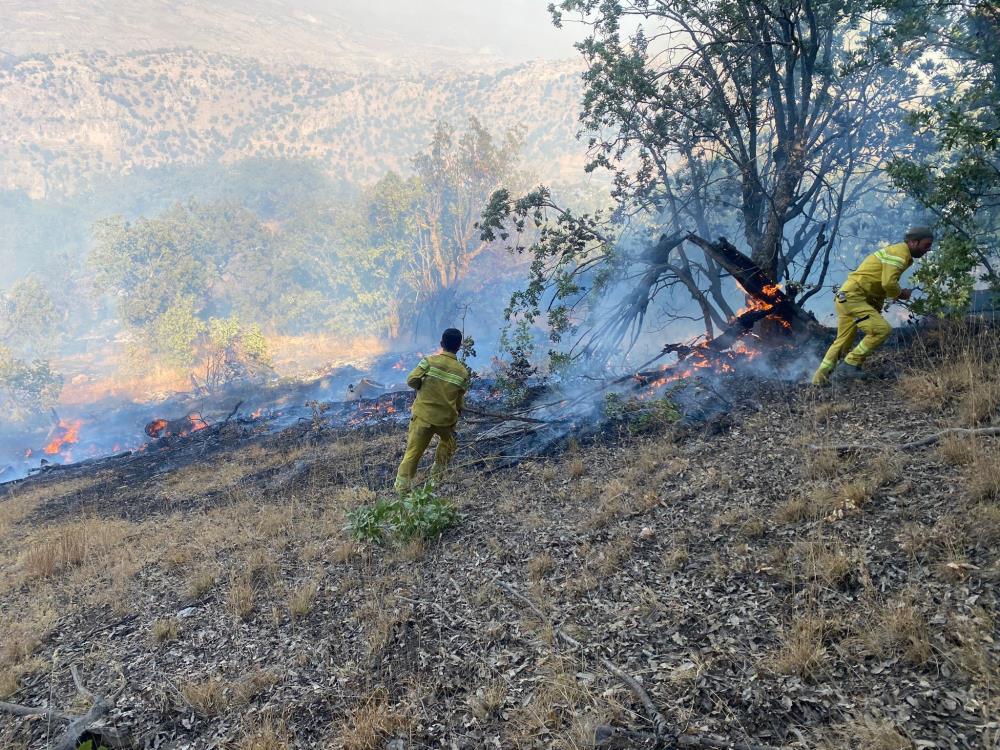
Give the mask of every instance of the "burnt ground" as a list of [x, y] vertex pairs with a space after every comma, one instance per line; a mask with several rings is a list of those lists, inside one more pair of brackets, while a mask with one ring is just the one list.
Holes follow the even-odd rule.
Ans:
[[[468, 445], [442, 491], [459, 505], [463, 520], [439, 540], [422, 544], [374, 546], [353, 542], [345, 530], [347, 510], [386, 491], [404, 444], [404, 427], [392, 424], [357, 432], [302, 425], [275, 435], [253, 435], [237, 424], [157, 453], [44, 474], [8, 489], [0, 508], [0, 695], [10, 701], [82, 711], [68, 672], [74, 665], [95, 692], [121, 691], [107, 721], [132, 736], [135, 747], [210, 748], [590, 748], [598, 724], [650, 731], [641, 703], [597, 661], [602, 656], [637, 677], [676, 733], [761, 745], [807, 748], [1000, 748], [997, 599], [1000, 582], [1000, 454], [996, 438], [952, 438], [925, 449], [902, 452], [895, 445], [949, 426], [988, 426], [1000, 405], [996, 331], [920, 336], [876, 362], [877, 379], [818, 393], [807, 386], [741, 379], [723, 414], [696, 427], [652, 423], [634, 431], [623, 425], [527, 460], [505, 460], [503, 439]], [[0, 715], [0, 747], [40, 748], [61, 726]], [[521, 592], [548, 616], [543, 621], [499, 585]], [[553, 623], [583, 644], [575, 650], [554, 637]]]

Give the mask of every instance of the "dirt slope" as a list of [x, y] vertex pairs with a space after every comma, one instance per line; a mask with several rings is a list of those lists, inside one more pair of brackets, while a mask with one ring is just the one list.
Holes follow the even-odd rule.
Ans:
[[[647, 731], [651, 728], [636, 697], [598, 664], [601, 655], [638, 678], [677, 733], [765, 745], [807, 748], [997, 748], [1000, 710], [995, 686], [1000, 649], [995, 616], [1000, 575], [1000, 452], [995, 438], [946, 440], [928, 449], [900, 452], [893, 445], [947, 425], [989, 424], [1000, 401], [996, 372], [997, 334], [980, 332], [963, 338], [925, 336], [879, 362], [880, 379], [818, 394], [806, 386], [744, 382], [734, 410], [711, 428], [608, 435], [606, 440], [498, 472], [466, 465], [442, 490], [460, 505], [463, 522], [435, 543], [383, 548], [358, 545], [344, 531], [346, 509], [384, 492], [403, 447], [401, 428], [355, 438], [308, 431], [216, 452], [201, 463], [136, 477], [108, 472], [25, 483], [0, 502], [0, 690], [8, 701], [69, 707], [74, 700], [69, 666], [76, 665], [90, 687], [110, 693], [125, 682], [109, 720], [152, 746], [206, 748], [583, 748], [601, 723]], [[0, 747], [37, 747], [57, 728], [0, 715]], [[544, 623], [497, 584], [522, 592], [549, 616]], [[569, 650], [553, 637], [554, 622], [585, 646]], [[857, 444], [859, 451], [816, 450], [832, 443]]]

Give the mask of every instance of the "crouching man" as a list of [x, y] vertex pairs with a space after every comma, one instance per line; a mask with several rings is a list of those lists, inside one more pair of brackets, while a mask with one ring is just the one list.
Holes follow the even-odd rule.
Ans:
[[408, 376], [407, 384], [418, 392], [413, 405], [405, 454], [398, 470], [395, 485], [397, 491], [404, 492], [410, 489], [421, 458], [435, 434], [439, 439], [431, 474], [432, 479], [439, 478], [453, 457], [457, 447], [455, 428], [464, 404], [464, 398], [470, 384], [470, 372], [456, 357], [462, 344], [463, 336], [461, 331], [451, 327], [443, 332], [440, 344], [441, 352], [422, 359]]
[[[836, 295], [835, 307], [838, 318], [838, 330], [836, 339], [826, 353], [812, 380], [813, 385], [830, 386], [830, 376], [842, 358], [846, 361], [841, 371], [841, 377], [852, 379], [863, 378], [862, 364], [873, 351], [884, 343], [891, 333], [891, 325], [880, 315], [886, 298], [908, 300], [913, 290], [899, 286], [901, 274], [918, 258], [930, 251], [934, 236], [928, 227], [912, 227], [904, 236], [904, 241], [884, 248], [867, 256], [855, 271], [851, 273]], [[865, 337], [854, 347], [854, 340], [859, 328]]]

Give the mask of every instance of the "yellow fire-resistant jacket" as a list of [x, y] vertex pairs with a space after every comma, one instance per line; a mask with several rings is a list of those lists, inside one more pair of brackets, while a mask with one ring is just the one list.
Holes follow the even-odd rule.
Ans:
[[912, 258], [907, 243], [892, 244], [866, 257], [854, 272], [850, 273], [840, 291], [852, 296], [862, 296], [875, 310], [880, 310], [887, 298], [896, 299], [902, 291], [899, 281], [903, 272], [912, 265]]
[[449, 427], [456, 424], [464, 404], [464, 396], [470, 385], [470, 374], [467, 368], [457, 360], [456, 355], [448, 352], [443, 352], [422, 359], [407, 377], [407, 384], [418, 392], [412, 408], [412, 415], [421, 419], [431, 425], [441, 427]]

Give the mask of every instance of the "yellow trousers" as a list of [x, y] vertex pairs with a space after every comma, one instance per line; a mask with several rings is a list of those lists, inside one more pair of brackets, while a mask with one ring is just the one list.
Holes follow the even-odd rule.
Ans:
[[[842, 357], [849, 365], [860, 366], [870, 354], [887, 340], [892, 329], [877, 310], [863, 298], [849, 297], [843, 302], [837, 301], [835, 306], [838, 317], [838, 328], [837, 337], [824, 356], [823, 360], [813, 377], [813, 384], [822, 384], [828, 381], [829, 375]], [[851, 350], [853, 343], [859, 328], [864, 334], [863, 339]]]
[[440, 437], [435, 454], [435, 459], [431, 475], [434, 479], [439, 477], [453, 458], [457, 448], [457, 440], [454, 426], [446, 427], [434, 426], [417, 417], [411, 417], [405, 454], [398, 470], [395, 485], [395, 490], [404, 491], [409, 489], [421, 458], [435, 434]]

